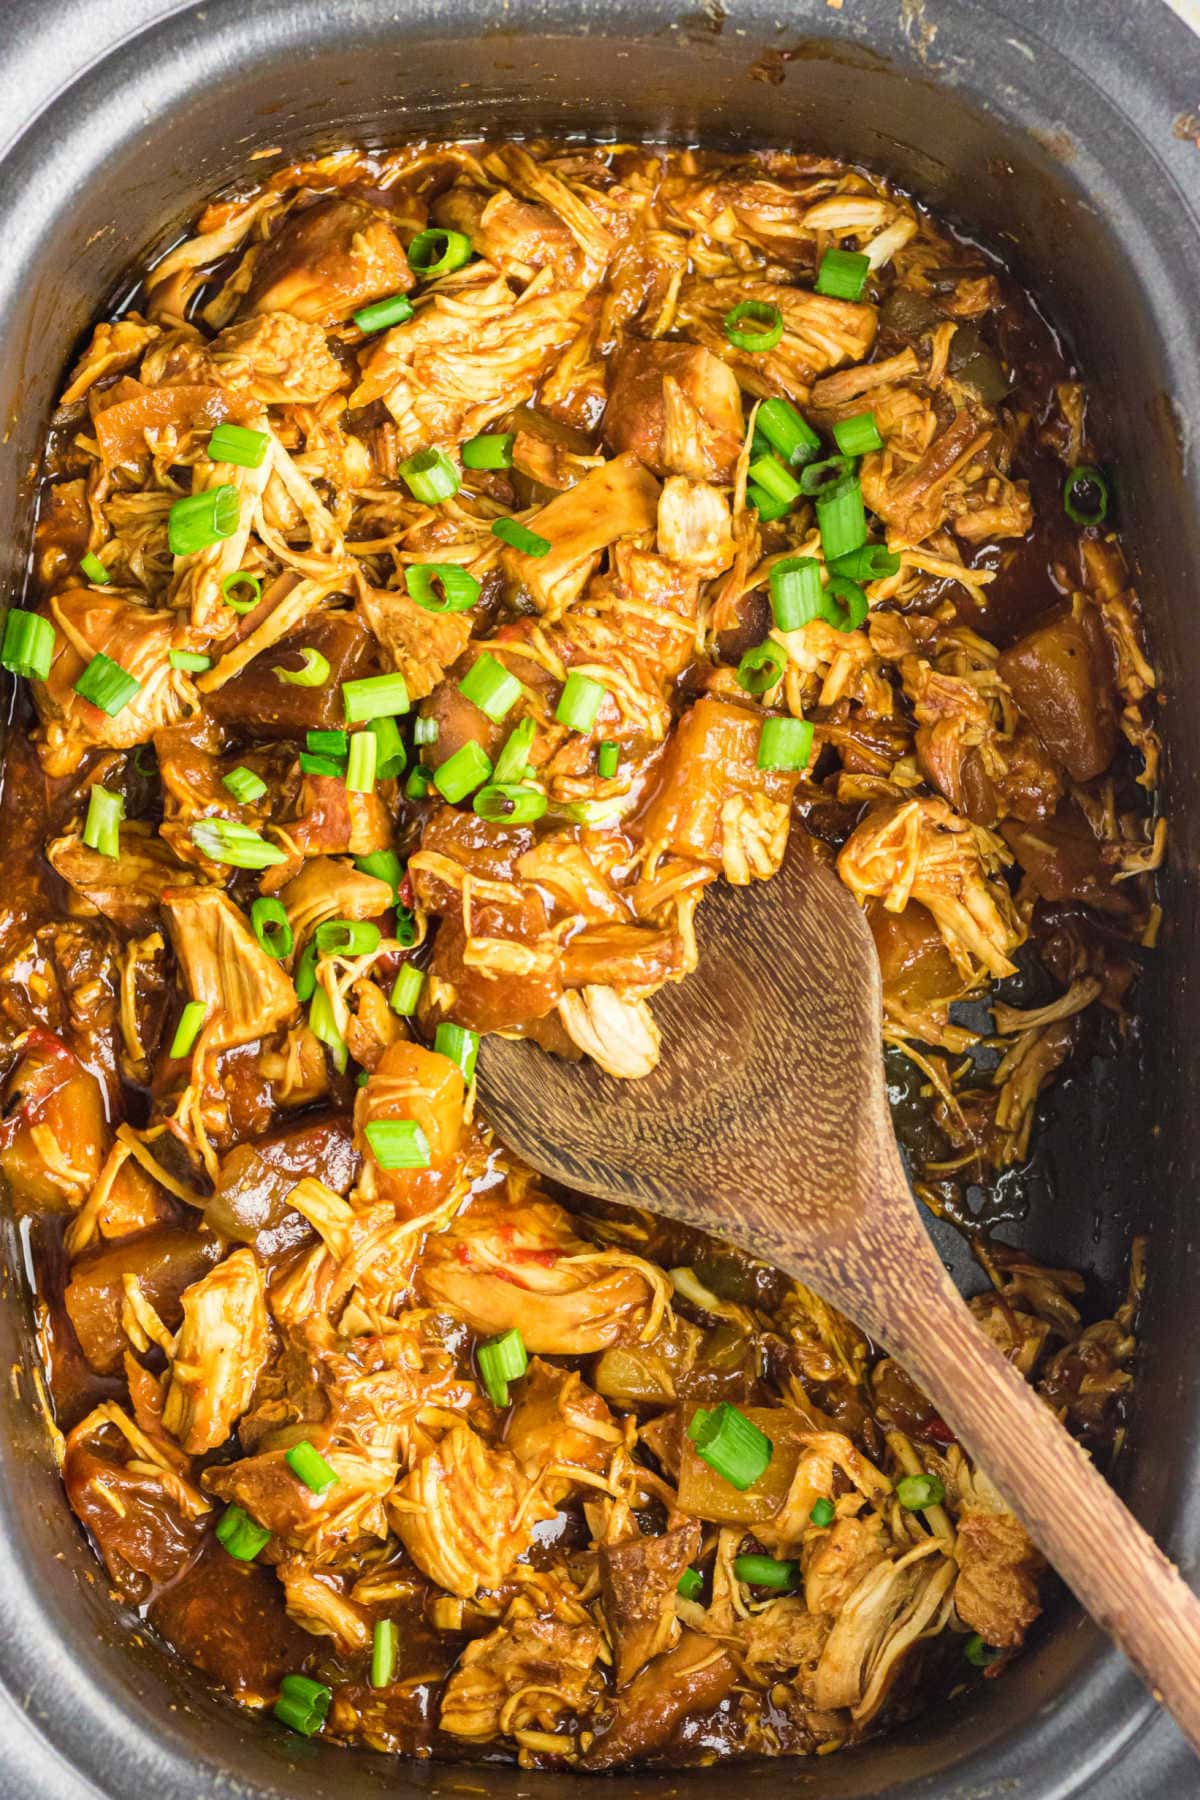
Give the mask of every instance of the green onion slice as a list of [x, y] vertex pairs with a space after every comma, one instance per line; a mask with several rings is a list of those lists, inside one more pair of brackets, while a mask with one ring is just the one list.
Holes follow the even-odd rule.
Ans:
[[439, 736], [439, 721], [433, 715], [421, 715], [414, 720], [412, 735], [414, 745], [419, 746], [437, 743]]
[[493, 433], [479, 435], [463, 443], [460, 452], [463, 464], [467, 468], [474, 470], [500, 470], [512, 467], [513, 433]]
[[779, 461], [775, 455], [767, 454], [758, 458], [749, 465], [748, 479], [759, 490], [778, 500], [792, 504], [801, 494], [802, 486]]
[[859, 457], [882, 448], [883, 443], [873, 411], [866, 411], [835, 423], [833, 427], [833, 435], [839, 451], [845, 456]]
[[614, 778], [618, 771], [621, 753], [620, 746], [615, 740], [604, 740], [599, 745], [597, 751], [597, 771], [600, 778], [607, 780]]
[[310, 939], [302, 952], [295, 969], [293, 980], [297, 998], [302, 1003], [307, 1002], [314, 994], [316, 983], [317, 946], [314, 939]]
[[799, 629], [821, 613], [821, 563], [815, 558], [798, 556], [787, 558], [774, 564], [769, 572], [769, 594], [774, 623], [779, 630], [787, 632]]
[[820, 451], [820, 437], [791, 403], [783, 398], [773, 397], [761, 402], [756, 417], [756, 429], [770, 447], [779, 453], [787, 464], [797, 468], [812, 460]]
[[844, 632], [856, 631], [868, 617], [869, 602], [861, 586], [841, 575], [831, 574], [821, 596], [821, 614], [834, 629]]
[[458, 691], [495, 723], [501, 723], [524, 692], [522, 685], [496, 657], [485, 651], [476, 661], [469, 672], [458, 684]]
[[398, 895], [398, 890], [403, 877], [403, 866], [400, 858], [394, 850], [389, 849], [370, 853], [354, 859], [354, 869], [390, 884], [394, 903]]
[[788, 658], [785, 650], [772, 640], [768, 639], [747, 651], [740, 660], [736, 673], [737, 682], [746, 692], [756, 696], [766, 693], [781, 680], [786, 670]]
[[1063, 507], [1073, 522], [1082, 526], [1097, 526], [1106, 518], [1110, 499], [1109, 485], [1101, 470], [1094, 465], [1077, 465], [1070, 470], [1063, 489]]
[[338, 1484], [340, 1478], [337, 1473], [308, 1440], [302, 1440], [286, 1452], [285, 1460], [293, 1473], [313, 1494], [321, 1496]]
[[331, 671], [328, 659], [312, 646], [305, 646], [295, 653], [301, 658], [302, 667], [298, 670], [289, 669], [281, 665], [274, 666], [272, 671], [280, 682], [304, 688], [314, 688], [322, 686], [328, 679]]
[[109, 858], [117, 858], [120, 853], [119, 828], [125, 814], [124, 796], [95, 785], [91, 790], [82, 840], [86, 846]]
[[519, 1330], [513, 1327], [501, 1335], [479, 1345], [476, 1354], [479, 1372], [488, 1395], [496, 1407], [505, 1407], [509, 1400], [509, 1383], [525, 1374], [528, 1366], [527, 1353]]
[[111, 576], [108, 570], [98, 557], [89, 551], [80, 560], [80, 570], [95, 585], [108, 585], [111, 581]]
[[395, 920], [393, 928], [393, 935], [397, 943], [404, 948], [410, 948], [416, 941], [416, 922], [414, 914], [404, 907], [397, 905], [395, 912]]
[[836, 1509], [833, 1502], [829, 1498], [823, 1497], [816, 1501], [810, 1511], [809, 1517], [811, 1523], [820, 1528], [826, 1528], [832, 1524], [836, 1515]]
[[457, 231], [439, 228], [429, 228], [418, 233], [408, 246], [407, 259], [411, 268], [426, 280], [436, 279], [465, 265], [473, 255], [470, 239]]
[[260, 947], [269, 955], [277, 960], [282, 960], [291, 954], [294, 947], [294, 934], [284, 904], [275, 896], [261, 896], [254, 901], [251, 908], [251, 925]]
[[822, 257], [815, 284], [815, 291], [823, 296], [852, 301], [860, 301], [870, 269], [869, 257], [864, 253], [831, 248]]
[[207, 654], [175, 649], [168, 652], [169, 665], [176, 670], [192, 672], [201, 672], [212, 667], [212, 659]]
[[507, 786], [520, 783], [527, 772], [527, 758], [536, 734], [536, 725], [533, 719], [527, 717], [519, 722], [507, 739], [496, 762], [493, 777], [496, 785]]
[[50, 621], [41, 615], [17, 608], [10, 608], [6, 618], [3, 640], [0, 646], [0, 661], [5, 669], [22, 678], [45, 680], [50, 672], [55, 642], [55, 631]]
[[895, 1494], [901, 1505], [910, 1511], [921, 1511], [942, 1503], [945, 1498], [945, 1489], [940, 1479], [934, 1475], [906, 1475], [896, 1483]]
[[348, 723], [364, 722], [374, 718], [402, 715], [410, 710], [410, 700], [404, 676], [398, 670], [388, 674], [344, 682], [342, 688], [344, 716]]
[[[243, 616], [253, 611], [262, 600], [262, 584], [260, 579], [249, 571], [239, 570], [225, 576], [220, 584], [223, 601], [236, 613]], [[238, 589], [245, 590], [241, 598], [238, 594]]]
[[270, 446], [269, 433], [222, 421], [211, 433], [208, 446], [210, 460], [253, 469], [261, 467]]
[[204, 1024], [207, 1008], [203, 1001], [193, 1000], [185, 1005], [179, 1019], [168, 1053], [172, 1059], [183, 1058], [190, 1053]]
[[799, 1578], [799, 1566], [797, 1562], [788, 1560], [778, 1560], [767, 1555], [745, 1554], [735, 1558], [733, 1566], [735, 1577], [740, 1581], [751, 1585], [782, 1590], [796, 1586]]
[[240, 515], [240, 501], [236, 487], [227, 482], [180, 499], [172, 505], [168, 514], [168, 542], [171, 553], [176, 556], [188, 556], [232, 536], [237, 532]]
[[473, 799], [473, 809], [477, 816], [487, 821], [511, 824], [525, 824], [534, 822], [545, 814], [548, 804], [546, 796], [538, 789], [522, 785], [493, 783], [479, 790]]
[[391, 1008], [401, 1017], [411, 1017], [415, 1013], [425, 981], [424, 972], [411, 963], [405, 963], [399, 972], [393, 985], [390, 997]]
[[257, 773], [245, 766], [238, 766], [223, 778], [223, 785], [239, 803], [248, 804], [262, 797], [268, 790], [267, 784]]
[[747, 483], [747, 501], [756, 508], [760, 522], [770, 523], [786, 515], [791, 508], [792, 500], [781, 499], [752, 482]]
[[328, 1049], [337, 1074], [344, 1074], [348, 1063], [348, 1047], [338, 1027], [330, 996], [324, 986], [314, 984], [309, 1009], [308, 1022], [310, 1030]]
[[304, 751], [299, 753], [298, 761], [301, 771], [306, 774], [343, 780], [346, 772], [345, 760]]
[[406, 322], [413, 317], [414, 309], [408, 298], [400, 293], [372, 303], [357, 310], [353, 315], [353, 322], [363, 332], [369, 334]]
[[853, 473], [853, 464], [847, 456], [839, 455], [807, 464], [800, 475], [800, 488], [804, 496], [813, 497], [834, 486], [845, 477]]
[[236, 821], [219, 818], [207, 818], [194, 823], [188, 830], [193, 842], [210, 860], [233, 867], [255, 870], [277, 865], [287, 860], [287, 853], [282, 847], [264, 840], [258, 833]]
[[256, 1523], [239, 1505], [230, 1505], [224, 1511], [216, 1527], [216, 1537], [231, 1556], [240, 1561], [253, 1561], [269, 1540], [272, 1532]]
[[[737, 304], [723, 316], [723, 329], [727, 339], [735, 348], [752, 353], [769, 351], [776, 347], [782, 338], [784, 327], [783, 314], [776, 304], [751, 299]], [[748, 327], [743, 321], [751, 322]]]
[[306, 731], [305, 737], [306, 747], [309, 752], [343, 759], [348, 755], [349, 743], [348, 733], [338, 729], [311, 729]]
[[1003, 1652], [988, 1645], [979, 1633], [975, 1633], [968, 1638], [964, 1646], [964, 1656], [969, 1663], [978, 1668], [986, 1668], [999, 1659]]
[[676, 1591], [684, 1600], [695, 1601], [699, 1599], [703, 1590], [703, 1578], [699, 1570], [693, 1567], [689, 1567], [683, 1571], [678, 1581]]
[[436, 1052], [445, 1056], [459, 1067], [465, 1081], [468, 1085], [473, 1078], [480, 1040], [479, 1034], [469, 1029], [445, 1020], [436, 1028], [434, 1048]]
[[421, 608], [433, 613], [454, 613], [467, 610], [477, 603], [480, 592], [480, 582], [466, 570], [455, 564], [420, 563], [407, 566], [404, 576], [407, 593]]
[[399, 465], [399, 472], [415, 499], [425, 504], [437, 504], [453, 496], [461, 485], [458, 470], [448, 456], [439, 448], [427, 448], [411, 456]]
[[353, 734], [350, 739], [348, 758], [345, 777], [345, 785], [348, 792], [361, 793], [371, 793], [375, 788], [378, 741], [374, 733], [369, 729]]
[[389, 715], [371, 719], [367, 725], [367, 731], [376, 741], [376, 776], [382, 780], [394, 779], [403, 773], [408, 759], [404, 744], [394, 718]]
[[814, 728], [812, 722], [790, 717], [772, 717], [764, 720], [760, 733], [757, 767], [764, 771], [798, 772], [807, 767], [812, 751]]
[[116, 662], [101, 653], [94, 656], [74, 684], [74, 691], [109, 716], [115, 716], [140, 692], [141, 683]]
[[432, 779], [434, 785], [445, 800], [455, 805], [488, 781], [492, 774], [491, 762], [480, 745], [473, 740], [468, 740], [434, 772]]
[[372, 922], [335, 919], [325, 921], [318, 925], [314, 934], [318, 955], [327, 956], [355, 957], [371, 953], [378, 948], [382, 937], [380, 927]]
[[433, 787], [433, 776], [423, 765], [417, 764], [409, 773], [404, 786], [405, 797], [413, 801], [424, 801], [428, 798]]
[[774, 1449], [771, 1440], [732, 1403], [725, 1401], [712, 1410], [697, 1409], [689, 1426], [688, 1434], [702, 1460], [740, 1491], [744, 1491], [760, 1478], [770, 1464]]
[[866, 520], [861, 488], [856, 476], [846, 476], [818, 494], [815, 501], [817, 521], [826, 562], [831, 563], [861, 547], [867, 540]]
[[332, 1701], [332, 1690], [302, 1675], [289, 1674], [282, 1679], [280, 1696], [274, 1707], [274, 1716], [291, 1729], [305, 1736], [315, 1735], [323, 1726]]
[[859, 582], [882, 580], [898, 573], [901, 565], [901, 557], [882, 544], [867, 543], [839, 558], [830, 567], [831, 573]]
[[378, 1166], [385, 1171], [428, 1169], [432, 1159], [428, 1139], [420, 1124], [412, 1119], [370, 1120], [364, 1127], [364, 1135]]
[[392, 1681], [396, 1670], [398, 1650], [398, 1634], [395, 1622], [389, 1619], [378, 1621], [374, 1624], [370, 1676], [370, 1685], [374, 1688], [386, 1688]]
[[551, 542], [511, 517], [496, 519], [491, 526], [491, 534], [518, 552], [534, 558], [542, 558], [549, 554], [552, 547]]
[[579, 733], [587, 733], [592, 729], [607, 691], [601, 683], [588, 676], [572, 671], [567, 675], [554, 716], [556, 721]]

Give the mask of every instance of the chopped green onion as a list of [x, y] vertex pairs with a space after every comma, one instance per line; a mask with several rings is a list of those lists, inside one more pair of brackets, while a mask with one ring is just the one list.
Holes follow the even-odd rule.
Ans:
[[308, 1440], [302, 1440], [286, 1452], [285, 1460], [293, 1473], [314, 1495], [321, 1496], [340, 1482], [338, 1474]]
[[769, 446], [779, 453], [790, 466], [800, 466], [810, 461], [820, 452], [820, 437], [798, 411], [785, 398], [773, 397], [761, 402], [756, 415], [756, 427]]
[[311, 752], [344, 759], [348, 754], [349, 744], [348, 733], [335, 729], [311, 729], [306, 732], [306, 749]]
[[621, 752], [619, 744], [613, 740], [604, 740], [599, 744], [597, 752], [597, 771], [601, 779], [609, 780], [615, 777], [619, 768]]
[[433, 787], [433, 775], [423, 766], [417, 763], [410, 772], [405, 782], [404, 791], [406, 798], [415, 801], [427, 800]]
[[816, 496], [815, 504], [819, 531], [826, 562], [831, 563], [857, 549], [867, 541], [867, 531], [861, 487], [857, 477], [848, 475]]
[[473, 809], [477, 816], [487, 821], [514, 824], [532, 823], [543, 816], [549, 806], [546, 796], [538, 789], [523, 785], [494, 783], [479, 790], [474, 796]]
[[257, 773], [245, 766], [238, 766], [223, 778], [223, 785], [240, 804], [248, 804], [261, 797], [268, 792], [268, 785]]
[[438, 741], [440, 727], [437, 718], [431, 715], [424, 715], [416, 718], [413, 724], [412, 738], [415, 746], [420, 746], [432, 744]]
[[398, 1645], [397, 1627], [393, 1620], [378, 1620], [374, 1625], [370, 1677], [370, 1685], [377, 1689], [388, 1687], [394, 1678], [397, 1663]]
[[825, 1528], [832, 1524], [836, 1515], [836, 1509], [833, 1502], [829, 1498], [822, 1497], [816, 1501], [810, 1511], [809, 1517], [811, 1523], [820, 1528]]
[[434, 1048], [436, 1052], [445, 1056], [459, 1067], [465, 1081], [468, 1085], [473, 1078], [480, 1040], [479, 1033], [451, 1022], [445, 1021], [436, 1028]]
[[305, 751], [299, 753], [298, 761], [301, 771], [306, 774], [327, 777], [342, 780], [345, 774], [345, 761], [328, 756], [318, 755]]
[[402, 774], [407, 762], [407, 754], [394, 718], [389, 715], [369, 720], [366, 731], [375, 738], [376, 746], [376, 773], [379, 780], [391, 780]]
[[460, 452], [464, 466], [473, 470], [498, 470], [511, 468], [514, 433], [493, 433], [479, 435], [463, 443]]
[[974, 1633], [966, 1641], [964, 1648], [964, 1656], [969, 1663], [978, 1668], [986, 1668], [1000, 1658], [1002, 1651], [987, 1645], [980, 1634]]
[[815, 284], [815, 291], [823, 296], [856, 302], [861, 298], [870, 268], [869, 257], [864, 253], [831, 248], [822, 257]]
[[251, 829], [235, 821], [219, 818], [206, 818], [195, 823], [188, 830], [193, 842], [210, 860], [237, 868], [258, 870], [284, 862], [288, 855], [282, 847], [267, 841]]
[[486, 1341], [478, 1346], [476, 1356], [479, 1372], [489, 1397], [496, 1407], [505, 1407], [509, 1401], [509, 1383], [525, 1374], [528, 1367], [527, 1353], [519, 1330], [514, 1327], [497, 1337]]
[[261, 467], [270, 446], [269, 433], [222, 421], [211, 433], [208, 445], [208, 455], [212, 461], [253, 469]]
[[488, 781], [492, 773], [491, 762], [479, 744], [473, 740], [468, 740], [434, 772], [432, 779], [434, 785], [445, 800], [455, 805]]
[[93, 657], [74, 684], [74, 691], [109, 716], [115, 716], [140, 692], [142, 684], [118, 663], [101, 653]]
[[568, 674], [554, 716], [556, 721], [579, 733], [587, 733], [592, 729], [607, 691], [601, 683], [588, 676], [573, 671]]
[[786, 651], [772, 640], [768, 639], [747, 651], [741, 658], [736, 673], [736, 679], [740, 687], [746, 692], [756, 696], [766, 693], [782, 679], [786, 669], [788, 660]]
[[318, 925], [314, 934], [318, 955], [354, 957], [371, 953], [378, 948], [382, 935], [379, 926], [370, 921], [354, 921], [346, 919], [326, 920]]
[[527, 717], [519, 722], [506, 741], [495, 764], [493, 779], [497, 785], [505, 786], [520, 783], [527, 772], [527, 757], [536, 733], [535, 720]]
[[237, 488], [228, 482], [188, 495], [175, 502], [168, 512], [168, 545], [173, 556], [186, 556], [197, 552], [217, 542], [232, 537], [238, 529], [240, 514], [240, 503]]
[[425, 981], [424, 972], [411, 963], [405, 963], [399, 972], [393, 985], [390, 997], [391, 1009], [401, 1017], [410, 1017], [415, 1013]]
[[363, 1088], [367, 1086], [370, 1078], [369, 1070], [364, 1069], [360, 1069], [355, 1077], [355, 1086], [358, 1088]]
[[794, 1561], [776, 1559], [766, 1555], [744, 1554], [735, 1558], [733, 1565], [735, 1577], [740, 1581], [751, 1585], [782, 1590], [794, 1587], [799, 1579], [799, 1565]]
[[550, 541], [531, 530], [513, 518], [506, 517], [495, 520], [491, 527], [491, 534], [519, 552], [534, 558], [542, 558], [549, 554], [552, 547]]
[[698, 1408], [689, 1426], [688, 1434], [699, 1456], [724, 1479], [743, 1492], [760, 1478], [770, 1464], [774, 1449], [771, 1440], [732, 1403], [725, 1401], [712, 1410]]
[[801, 494], [801, 483], [797, 481], [773, 454], [766, 454], [750, 464], [747, 477], [758, 489], [779, 500], [792, 504]]
[[414, 309], [410, 301], [402, 294], [397, 294], [372, 303], [357, 310], [353, 315], [353, 322], [362, 332], [370, 334], [406, 322], [413, 317]]
[[473, 255], [470, 239], [457, 231], [440, 228], [429, 228], [418, 233], [408, 246], [407, 259], [411, 268], [427, 280], [435, 279], [465, 265]]
[[399, 472], [415, 499], [426, 504], [437, 504], [454, 495], [461, 485], [458, 471], [453, 463], [441, 449], [427, 448], [411, 456], [399, 465]]
[[936, 1475], [922, 1474], [905, 1476], [895, 1484], [895, 1494], [901, 1505], [910, 1511], [921, 1511], [942, 1503], [945, 1498], [945, 1489], [940, 1479]]
[[430, 1147], [425, 1133], [417, 1121], [410, 1119], [370, 1120], [362, 1129], [377, 1165], [384, 1171], [429, 1168], [432, 1160]]
[[409, 712], [410, 700], [403, 673], [396, 671], [388, 674], [344, 682], [342, 688], [344, 715], [348, 723], [363, 722], [374, 718], [400, 715]]
[[761, 728], [756, 766], [763, 771], [799, 772], [807, 767], [812, 751], [814, 728], [811, 722], [790, 717], [772, 716], [765, 719]]
[[254, 901], [251, 908], [251, 925], [260, 947], [269, 955], [277, 960], [282, 960], [291, 954], [294, 947], [294, 934], [284, 904], [275, 896], [261, 896]]
[[496, 657], [485, 651], [477, 660], [467, 674], [458, 684], [458, 691], [495, 723], [501, 723], [524, 693], [522, 685]]
[[314, 939], [310, 939], [300, 956], [294, 972], [293, 980], [297, 998], [302, 1003], [308, 1001], [315, 991], [316, 980], [317, 947]]
[[108, 585], [111, 581], [111, 576], [108, 570], [98, 557], [88, 551], [80, 560], [80, 569], [89, 581], [97, 585]]
[[699, 1570], [689, 1567], [683, 1571], [678, 1581], [676, 1591], [684, 1600], [695, 1601], [699, 1599], [703, 1590], [703, 1578]]
[[885, 545], [868, 543], [838, 558], [830, 566], [830, 572], [857, 582], [873, 581], [887, 578], [899, 572], [901, 560], [899, 555], [888, 550]]
[[869, 602], [861, 586], [841, 575], [831, 574], [821, 596], [821, 614], [834, 629], [844, 632], [856, 630], [864, 623], [869, 611]]
[[839, 451], [846, 456], [859, 457], [882, 448], [883, 443], [873, 411], [866, 411], [835, 423], [833, 427], [833, 435]]
[[394, 850], [389, 849], [370, 853], [354, 859], [354, 866], [356, 870], [388, 883], [392, 890], [393, 903], [396, 899], [403, 874], [403, 866], [400, 858]]
[[773, 564], [769, 576], [769, 592], [773, 619], [777, 628], [786, 632], [797, 630], [819, 615], [821, 607], [821, 567], [818, 559], [796, 555]]
[[395, 920], [393, 928], [393, 936], [400, 947], [409, 948], [416, 942], [416, 921], [412, 912], [397, 904], [395, 911]]
[[199, 672], [209, 669], [212, 665], [211, 657], [203, 653], [172, 649], [168, 654], [168, 662], [172, 668], [183, 671]]
[[312, 646], [306, 646], [296, 652], [301, 658], [302, 666], [300, 670], [292, 670], [280, 665], [274, 666], [272, 671], [278, 680], [286, 684], [304, 688], [314, 688], [324, 685], [331, 673], [328, 659]]
[[[783, 314], [776, 304], [753, 300], [747, 300], [736, 305], [724, 314], [723, 329], [727, 340], [736, 348], [752, 353], [770, 351], [781, 341], [784, 328]], [[743, 321], [750, 321], [757, 330], [743, 327]]]
[[800, 489], [806, 497], [813, 497], [834, 486], [846, 476], [853, 473], [852, 459], [838, 455], [808, 464], [803, 470], [800, 477]]
[[216, 1526], [216, 1537], [231, 1556], [240, 1561], [253, 1561], [269, 1540], [272, 1532], [257, 1523], [239, 1505], [230, 1505], [225, 1510]]
[[55, 642], [55, 633], [51, 622], [42, 615], [11, 607], [6, 618], [3, 640], [0, 650], [0, 663], [12, 673], [23, 678], [45, 680], [50, 672]]
[[282, 1679], [280, 1696], [274, 1707], [274, 1716], [290, 1728], [305, 1736], [315, 1735], [324, 1724], [332, 1699], [331, 1689], [302, 1675], [287, 1675]]
[[455, 564], [420, 563], [407, 566], [404, 576], [406, 591], [416, 604], [433, 613], [455, 613], [467, 610], [477, 603], [480, 592], [480, 582], [466, 570]]
[[372, 793], [375, 785], [378, 742], [375, 736], [370, 730], [354, 733], [350, 739], [348, 759], [345, 777], [345, 785], [348, 792], [359, 793]]
[[756, 508], [761, 523], [769, 523], [785, 515], [791, 508], [792, 502], [770, 494], [753, 482], [747, 482], [747, 501]]
[[[224, 603], [236, 613], [243, 616], [253, 611], [261, 603], [262, 591], [262, 581], [249, 571], [239, 570], [226, 575], [222, 580], [220, 586]], [[246, 590], [245, 597], [237, 597], [238, 588]]]
[[203, 1001], [193, 1000], [185, 1005], [179, 1019], [168, 1053], [172, 1059], [183, 1058], [190, 1053], [202, 1029], [208, 1007]]
[[125, 813], [124, 796], [95, 785], [91, 790], [82, 840], [86, 846], [109, 858], [117, 858], [120, 853], [119, 828]]
[[330, 997], [324, 986], [315, 985], [309, 1009], [308, 1021], [310, 1030], [329, 1050], [337, 1074], [344, 1074], [348, 1063], [348, 1048], [339, 1030]]
[[1063, 492], [1064, 510], [1074, 523], [1084, 526], [1097, 526], [1107, 517], [1110, 495], [1108, 483], [1101, 470], [1094, 465], [1077, 465], [1071, 469], [1066, 479]]

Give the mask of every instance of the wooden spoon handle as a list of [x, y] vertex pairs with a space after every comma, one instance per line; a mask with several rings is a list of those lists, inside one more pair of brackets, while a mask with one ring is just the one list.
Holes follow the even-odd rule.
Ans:
[[[1200, 1754], [1200, 1601], [1044, 1402], [992, 1345], [947, 1277], [911, 1201], [905, 1195], [913, 1229], [906, 1279], [886, 1294], [877, 1288], [879, 1317], [860, 1321], [886, 1344], [936, 1406], [956, 1436], [993, 1481], [1033, 1539], [1094, 1619], [1115, 1641]], [[888, 1215], [888, 1260], [896, 1255], [895, 1233], [904, 1215], [896, 1203]]]

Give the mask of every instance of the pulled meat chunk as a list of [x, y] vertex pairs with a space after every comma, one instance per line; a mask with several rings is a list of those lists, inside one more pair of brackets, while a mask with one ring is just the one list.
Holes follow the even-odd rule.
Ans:
[[340, 198], [327, 200], [294, 212], [257, 258], [247, 297], [247, 311], [259, 314], [285, 313], [305, 323], [328, 327], [348, 320], [353, 312], [371, 302], [411, 289], [415, 280], [396, 232], [386, 216], [359, 202]]
[[535, 1525], [555, 1511], [521, 1473], [513, 1456], [502, 1447], [490, 1448], [468, 1425], [454, 1425], [438, 1446], [419, 1459], [389, 1500], [389, 1520], [417, 1567], [448, 1592], [470, 1599], [481, 1588], [497, 1590], [519, 1556], [528, 1548]]
[[679, 1578], [696, 1557], [700, 1544], [700, 1525], [693, 1519], [657, 1537], [640, 1536], [600, 1548], [599, 1564], [604, 1613], [616, 1656], [617, 1687], [625, 1687], [651, 1659], [670, 1649], [679, 1634], [674, 1605]]
[[251, 1404], [255, 1386], [269, 1356], [270, 1345], [263, 1275], [251, 1249], [238, 1249], [180, 1296], [184, 1318], [171, 1355], [170, 1379], [163, 1410], [163, 1425], [190, 1455], [218, 1448], [228, 1437], [233, 1426]]
[[600, 1635], [592, 1625], [571, 1625], [548, 1619], [518, 1619], [469, 1644], [446, 1685], [441, 1702], [440, 1726], [455, 1737], [478, 1742], [535, 1728], [540, 1732], [554, 1732], [565, 1715], [585, 1712], [587, 1689], [600, 1652]]
[[647, 847], [653, 855], [671, 854], [696, 859], [722, 869], [727, 879], [741, 885], [777, 873], [786, 848], [795, 775], [760, 771], [757, 762], [761, 717], [739, 706], [706, 695], [685, 714], [671, 740], [662, 767], [661, 783], [641, 825]]
[[744, 436], [740, 391], [733, 370], [706, 348], [682, 343], [633, 341], [627, 344], [615, 360], [610, 394], [604, 417], [605, 436], [617, 452], [632, 452], [657, 475], [687, 477], [697, 481], [731, 483]]
[[192, 996], [205, 1004], [209, 1048], [228, 1048], [262, 1038], [297, 1014], [295, 987], [278, 962], [264, 950], [242, 914], [221, 889], [199, 888], [169, 890], [163, 897], [163, 912]]

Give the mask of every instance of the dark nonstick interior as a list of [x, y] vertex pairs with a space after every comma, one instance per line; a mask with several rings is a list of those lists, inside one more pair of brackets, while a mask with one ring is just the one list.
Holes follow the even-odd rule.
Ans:
[[[7, 591], [14, 591], [27, 554], [30, 463], [65, 360], [89, 318], [146, 252], [169, 241], [201, 198], [242, 172], [249, 152], [277, 144], [290, 152], [347, 139], [542, 131], [713, 142], [827, 145], [887, 171], [1008, 257], [1068, 336], [1099, 395], [1163, 685], [1173, 869], [1166, 884], [1167, 923], [1142, 988], [1144, 1029], [1130, 1056], [1064, 1092], [1044, 1144], [1020, 1238], [1047, 1261], [1084, 1266], [1115, 1285], [1134, 1229], [1150, 1229], [1150, 1270], [1137, 1401], [1121, 1480], [1137, 1514], [1188, 1571], [1200, 1546], [1200, 1336], [1190, 1264], [1200, 1125], [1189, 1110], [1194, 991], [1200, 974], [1195, 915], [1200, 738], [1200, 477], [1187, 453], [1186, 422], [1200, 417], [1200, 365], [1188, 332], [1200, 281], [1200, 154], [1171, 123], [1186, 108], [1197, 45], [1163, 6], [862, 0], [729, 1], [487, 5], [484, 1], [207, 0], [153, 23], [155, 0], [80, 1], [53, 25], [45, 0], [12, 0], [12, 31], [45, 31], [39, 65], [58, 98], [0, 164], [0, 334], [0, 547]], [[306, 1742], [225, 1706], [143, 1637], [133, 1642], [65, 1505], [38, 1407], [19, 1233], [5, 1224], [0, 1360], [15, 1376], [0, 1383], [0, 1682], [41, 1740], [28, 1762], [0, 1753], [0, 1795], [154, 1795], [156, 1800], [202, 1800], [220, 1794], [363, 1800], [376, 1794], [575, 1797], [583, 1780], [500, 1769], [420, 1768]], [[1067, 1606], [1005, 1679], [877, 1744], [821, 1762], [738, 1767], [741, 1794], [958, 1800], [1133, 1793], [1131, 1781], [1104, 1775], [1145, 1727], [1152, 1703], [1093, 1627]], [[610, 1779], [613, 1796], [716, 1795], [732, 1778], [720, 1769]], [[1194, 1793], [1194, 1765], [1177, 1761], [1159, 1793]], [[59, 86], [88, 55], [87, 74]]]

